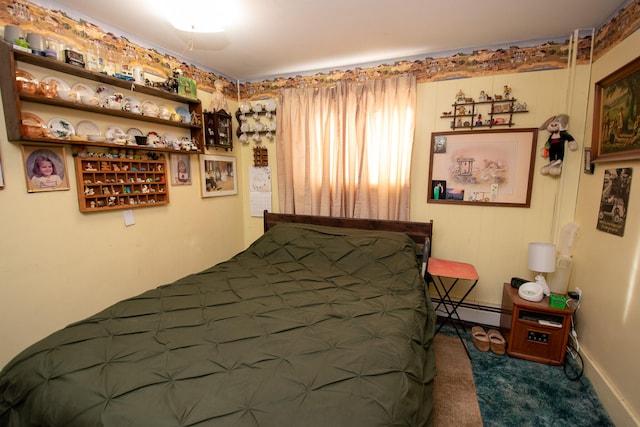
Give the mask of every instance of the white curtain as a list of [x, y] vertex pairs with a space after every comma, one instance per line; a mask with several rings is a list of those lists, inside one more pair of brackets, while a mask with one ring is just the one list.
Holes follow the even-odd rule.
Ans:
[[281, 212], [342, 217], [400, 220], [409, 220], [409, 185], [411, 157], [415, 126], [416, 80], [412, 74], [401, 77], [352, 83], [342, 82], [330, 87], [284, 89], [280, 95], [277, 117], [277, 145], [279, 202]]

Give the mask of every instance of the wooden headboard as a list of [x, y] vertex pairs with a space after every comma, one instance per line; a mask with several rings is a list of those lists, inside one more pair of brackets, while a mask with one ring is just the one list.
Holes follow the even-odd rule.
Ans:
[[365, 219], [343, 218], [320, 216], [270, 213], [266, 211], [264, 213], [264, 230], [265, 232], [278, 223], [301, 223], [346, 228], [390, 231], [406, 233], [412, 240], [421, 245], [425, 244], [425, 237], [432, 241], [432, 233], [433, 221], [425, 222], [417, 222]]

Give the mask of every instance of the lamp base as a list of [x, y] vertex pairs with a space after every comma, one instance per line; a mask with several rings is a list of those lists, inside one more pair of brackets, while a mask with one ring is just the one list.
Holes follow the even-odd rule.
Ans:
[[550, 292], [550, 289], [543, 275], [539, 274], [535, 276], [536, 283], [541, 287], [542, 291], [545, 296], [549, 296]]

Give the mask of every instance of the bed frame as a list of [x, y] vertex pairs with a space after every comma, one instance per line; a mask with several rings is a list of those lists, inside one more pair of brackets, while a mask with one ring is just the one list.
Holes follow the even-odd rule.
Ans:
[[264, 230], [265, 232], [278, 223], [301, 223], [328, 226], [369, 230], [378, 230], [400, 232], [407, 234], [413, 241], [422, 246], [427, 242], [431, 245], [432, 237], [433, 220], [426, 222], [395, 221], [389, 220], [362, 219], [305, 215], [285, 214], [281, 214], [264, 211]]

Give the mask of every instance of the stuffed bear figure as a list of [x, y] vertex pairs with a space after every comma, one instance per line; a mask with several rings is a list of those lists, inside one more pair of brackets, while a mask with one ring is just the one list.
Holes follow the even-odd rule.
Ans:
[[561, 174], [565, 150], [565, 143], [568, 143], [570, 151], [575, 151], [578, 147], [572, 135], [567, 132], [569, 116], [565, 114], [559, 114], [548, 119], [540, 126], [539, 130], [547, 130], [550, 134], [543, 150], [543, 157], [549, 157], [549, 163], [541, 168], [541, 174], [557, 176]]

